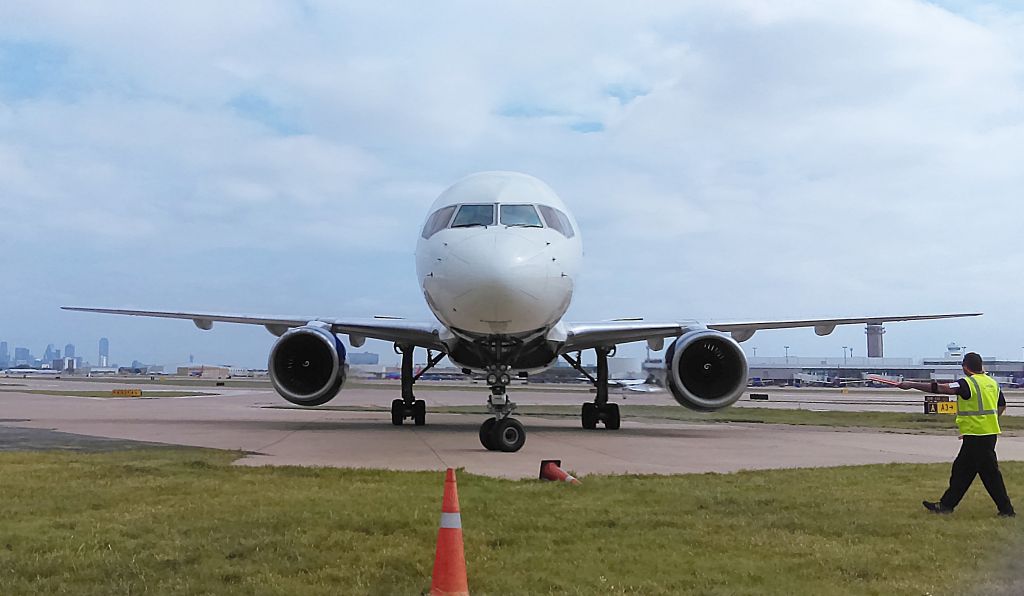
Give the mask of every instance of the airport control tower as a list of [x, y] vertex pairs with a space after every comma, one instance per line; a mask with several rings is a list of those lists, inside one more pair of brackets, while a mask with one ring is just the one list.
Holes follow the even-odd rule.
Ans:
[[885, 329], [881, 323], [870, 323], [866, 325], [867, 345], [867, 356], [870, 358], [881, 358], [884, 356], [883, 341], [883, 336]]

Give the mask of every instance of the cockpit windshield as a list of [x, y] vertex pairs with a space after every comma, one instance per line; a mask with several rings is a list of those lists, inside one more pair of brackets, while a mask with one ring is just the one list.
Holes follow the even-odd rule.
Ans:
[[453, 228], [477, 226], [489, 226], [494, 225], [494, 204], [467, 204], [460, 207], [451, 226]]
[[534, 227], [544, 227], [536, 210], [533, 205], [502, 204], [500, 207], [500, 224], [507, 226]]
[[553, 229], [561, 233], [567, 238], [572, 238], [575, 234], [571, 223], [569, 219], [562, 211], [546, 205], [538, 205], [547, 223], [548, 227]]
[[436, 211], [430, 216], [422, 231], [422, 238], [428, 239], [441, 230], [447, 227], [452, 215], [457, 207], [454, 206], [447, 206]]

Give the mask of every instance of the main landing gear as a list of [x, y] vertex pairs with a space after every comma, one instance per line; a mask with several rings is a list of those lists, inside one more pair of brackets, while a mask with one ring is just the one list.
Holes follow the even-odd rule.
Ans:
[[621, 421], [618, 404], [608, 402], [608, 357], [614, 351], [608, 348], [600, 347], [595, 349], [597, 360], [597, 375], [596, 379], [586, 372], [581, 363], [581, 357], [578, 352], [575, 358], [568, 354], [563, 354], [563, 358], [574, 368], [579, 372], [584, 375], [595, 385], [596, 393], [594, 402], [587, 402], [582, 405], [581, 420], [583, 429], [593, 430], [597, 428], [598, 423], [602, 423], [607, 430], [619, 430]]
[[522, 448], [526, 440], [526, 430], [520, 422], [511, 416], [517, 406], [508, 399], [506, 389], [511, 380], [508, 365], [488, 367], [487, 381], [490, 386], [491, 393], [488, 399], [488, 411], [495, 415], [483, 422], [479, 430], [480, 443], [488, 450], [507, 452], [516, 452]]
[[413, 373], [413, 358], [414, 346], [395, 344], [395, 350], [402, 355], [401, 398], [393, 400], [391, 407], [392, 424], [400, 427], [406, 418], [411, 418], [416, 426], [424, 426], [426, 419], [426, 408], [424, 400], [416, 400], [413, 391], [413, 385], [423, 374], [440, 362], [444, 356], [442, 352], [435, 356], [432, 352], [428, 350], [428, 360], [426, 366], [416, 374]]

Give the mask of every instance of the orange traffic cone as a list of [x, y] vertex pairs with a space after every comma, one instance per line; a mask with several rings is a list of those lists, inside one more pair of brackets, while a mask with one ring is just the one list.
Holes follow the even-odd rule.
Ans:
[[542, 460], [540, 470], [540, 474], [539, 478], [543, 480], [558, 481], [562, 481], [579, 486], [581, 482], [560, 468], [561, 460]]
[[438, 536], [431, 588], [431, 596], [469, 595], [468, 586], [456, 478], [454, 469], [447, 468], [444, 490], [441, 520]]

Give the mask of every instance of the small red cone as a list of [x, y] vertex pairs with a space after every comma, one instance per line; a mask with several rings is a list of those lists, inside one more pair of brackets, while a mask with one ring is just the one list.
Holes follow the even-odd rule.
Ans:
[[445, 480], [441, 520], [438, 536], [430, 596], [469, 595], [463, 541], [462, 529], [455, 471], [448, 467]]
[[581, 485], [580, 481], [560, 468], [561, 460], [542, 460], [540, 470], [540, 474], [539, 478], [543, 480], [565, 482], [576, 485]]

